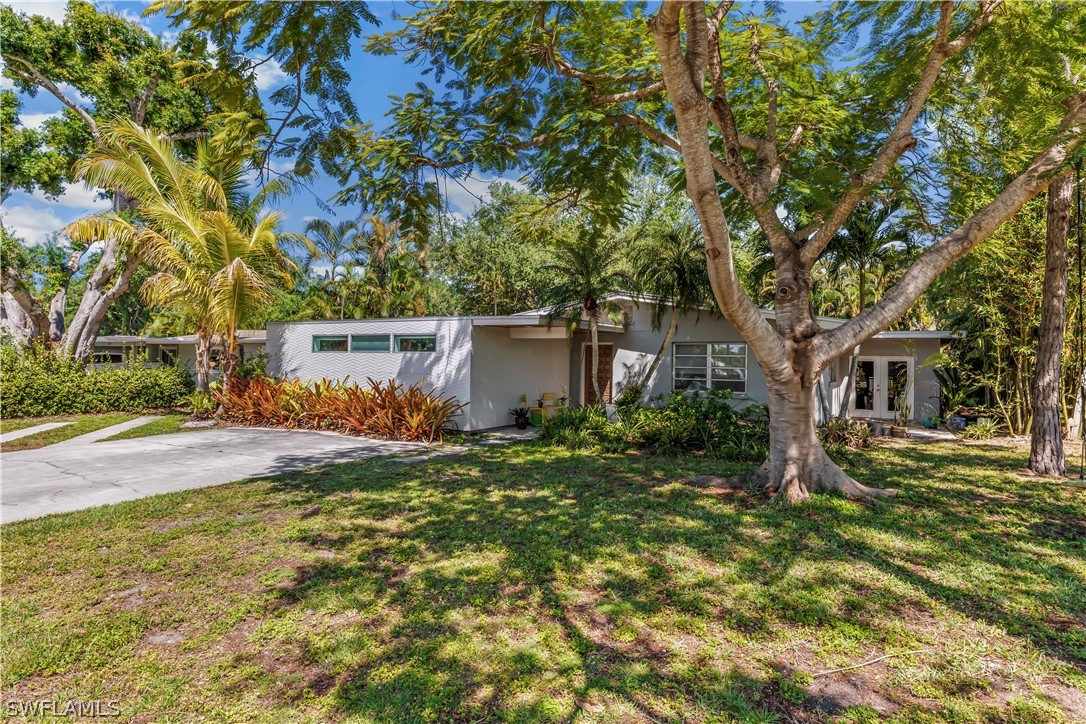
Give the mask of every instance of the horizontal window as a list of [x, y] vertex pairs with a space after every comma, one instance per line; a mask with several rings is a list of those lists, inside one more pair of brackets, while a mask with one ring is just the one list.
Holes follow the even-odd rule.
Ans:
[[703, 344], [681, 343], [673, 345], [673, 390], [686, 390], [725, 389], [741, 394], [746, 393], [747, 367], [747, 346], [743, 343], [707, 343]]
[[399, 352], [432, 352], [436, 351], [436, 336], [432, 335], [395, 335], [395, 350]]
[[312, 348], [314, 352], [344, 352], [348, 351], [348, 338], [346, 335], [326, 336], [315, 336], [313, 338]]
[[390, 352], [390, 339], [388, 335], [351, 335], [351, 343], [350, 348], [351, 352]]

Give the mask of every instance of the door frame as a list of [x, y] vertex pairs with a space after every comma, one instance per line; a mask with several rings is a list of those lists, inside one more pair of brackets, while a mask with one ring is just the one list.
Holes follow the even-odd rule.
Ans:
[[[581, 360], [579, 366], [579, 401], [581, 406], [587, 405], [587, 395], [586, 391], [587, 375], [586, 367], [591, 358], [591, 343], [587, 341], [582, 342]], [[612, 399], [614, 398], [614, 343], [610, 342], [600, 342], [599, 345], [601, 352], [604, 347], [611, 347], [612, 373], [611, 379]]]
[[849, 417], [854, 417], [861, 413], [865, 416], [869, 416], [875, 419], [888, 420], [894, 419], [896, 412], [889, 410], [888, 383], [888, 366], [890, 362], [906, 361], [907, 365], [908, 387], [907, 403], [911, 411], [915, 415], [915, 359], [911, 356], [903, 354], [899, 355], [862, 355], [858, 356], [858, 362], [869, 361], [874, 362], [874, 369], [876, 390], [875, 397], [875, 410], [856, 410], [857, 389], [853, 383], [849, 405]]

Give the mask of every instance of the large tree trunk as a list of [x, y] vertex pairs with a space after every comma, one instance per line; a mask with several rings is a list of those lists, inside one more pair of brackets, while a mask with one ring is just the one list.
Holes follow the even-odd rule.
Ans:
[[1053, 181], [1048, 191], [1046, 246], [1046, 256], [1040, 332], [1035, 375], [1033, 380], [1031, 446], [1029, 469], [1038, 475], [1061, 476], [1066, 474], [1061, 413], [1061, 369], [1065, 318], [1067, 277], [1067, 241], [1070, 228], [1070, 212], [1073, 184], [1069, 171]]
[[897, 491], [867, 487], [854, 480], [829, 458], [818, 439], [815, 423], [815, 387], [818, 375], [809, 370], [807, 375], [797, 376], [787, 382], [771, 382], [769, 388], [770, 453], [766, 462], [752, 472], [739, 476], [694, 476], [685, 481], [696, 486], [748, 487], [753, 486], [764, 487], [772, 496], [788, 503], [803, 502], [813, 492], [839, 491], [850, 499], [864, 500], [893, 496]]
[[668, 329], [657, 353], [643, 377], [641, 382], [642, 388], [647, 388], [658, 368], [677, 330], [679, 314], [677, 308], [673, 307]]
[[84, 292], [71, 323], [61, 343], [62, 351], [77, 361], [89, 362], [102, 324], [108, 310], [115, 300], [128, 289], [131, 277], [139, 264], [139, 257], [135, 254], [124, 260], [119, 259], [119, 250], [115, 242], [107, 240], [101, 259], [89, 278]]

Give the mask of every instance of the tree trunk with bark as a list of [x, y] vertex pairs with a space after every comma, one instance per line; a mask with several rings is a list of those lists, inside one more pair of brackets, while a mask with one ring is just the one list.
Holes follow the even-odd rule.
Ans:
[[[959, 227], [931, 245], [875, 304], [836, 329], [820, 329], [811, 304], [810, 269], [853, 210], [893, 169], [902, 155], [917, 144], [911, 133], [946, 61], [965, 50], [992, 20], [999, 3], [981, 0], [968, 26], [954, 24], [954, 3], [940, 3], [937, 29], [921, 72], [898, 117], [869, 165], [857, 174], [835, 203], [808, 229], [789, 229], [776, 214], [773, 194], [783, 171], [777, 124], [777, 82], [757, 60], [757, 46], [752, 46], [752, 57], [767, 88], [767, 129], [765, 137], [750, 137], [739, 132], [729, 101], [729, 82], [720, 52], [719, 36], [730, 2], [709, 13], [704, 2], [664, 2], [650, 23], [660, 60], [662, 81], [675, 115], [676, 137], [667, 135], [636, 115], [622, 116], [621, 121], [682, 155], [687, 191], [700, 220], [711, 284], [722, 313], [743, 335], [765, 375], [769, 395], [770, 451], [767, 462], [743, 481], [757, 483], [788, 503], [805, 500], [812, 491], [837, 491], [858, 499], [890, 496], [893, 492], [866, 487], [849, 478], [824, 452], [815, 433], [815, 383], [828, 365], [901, 318], [941, 272], [980, 243], [1066, 169], [1086, 138], [1086, 93], [1065, 100], [1068, 111], [1050, 145], [993, 199]], [[721, 180], [741, 195], [773, 252], [776, 275], [775, 324], [770, 324], [739, 282], [726, 215], [718, 191]], [[734, 484], [732, 478], [692, 478], [693, 483]], [[721, 156], [710, 138], [710, 128], [716, 132]], [[802, 125], [790, 133], [793, 140], [805, 133]]]
[[196, 389], [201, 392], [209, 392], [209, 387], [211, 360], [212, 336], [208, 329], [199, 329], [196, 334], [195, 357]]
[[[858, 371], [860, 347], [856, 346], [852, 351], [849, 375], [843, 390], [843, 395], [837, 416], [839, 420], [848, 418], [849, 409]], [[858, 291], [858, 313], [862, 313], [866, 305], [866, 270], [862, 264], [860, 268]]]
[[1067, 278], [1067, 243], [1070, 227], [1070, 211], [1073, 185], [1071, 173], [1064, 173], [1049, 186], [1046, 222], [1046, 257], [1040, 331], [1036, 366], [1032, 392], [1032, 418], [1029, 469], [1038, 475], [1051, 476], [1062, 476], [1066, 474], [1061, 409], [1061, 392], [1062, 358], [1065, 318]]

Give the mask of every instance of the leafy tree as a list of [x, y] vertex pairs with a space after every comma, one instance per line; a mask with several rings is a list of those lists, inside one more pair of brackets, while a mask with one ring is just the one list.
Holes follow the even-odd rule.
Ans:
[[219, 334], [223, 345], [222, 367], [228, 386], [238, 361], [237, 329], [272, 303], [272, 287], [290, 285], [292, 264], [278, 247], [277, 230], [281, 212], [261, 213], [267, 194], [279, 191], [279, 185], [271, 185], [251, 200], [244, 194], [247, 148], [224, 154], [203, 139], [198, 141], [194, 161], [185, 161], [174, 144], [128, 120], [102, 127], [100, 145], [78, 164], [79, 176], [96, 185], [122, 191], [139, 210], [139, 222], [118, 211], [84, 217], [65, 229], [74, 242], [89, 244], [104, 238], [117, 239], [127, 250], [136, 250], [156, 271], [140, 289], [150, 304], [167, 304], [184, 310], [184, 314], [195, 323], [197, 338], [197, 380], [200, 390], [207, 390], [212, 338]]
[[555, 260], [545, 268], [558, 281], [543, 293], [542, 301], [550, 306], [549, 312], [552, 319], [561, 319], [571, 336], [587, 320], [592, 358], [592, 389], [595, 396], [587, 402], [598, 404], [603, 403], [598, 379], [599, 357], [598, 325], [602, 316], [617, 322], [622, 318], [622, 308], [607, 295], [626, 286], [627, 276], [619, 270], [619, 248], [608, 241], [598, 229], [586, 229], [582, 237], [560, 241], [555, 251]]
[[307, 254], [306, 259], [306, 266], [311, 267], [315, 264], [327, 263], [329, 268], [322, 276], [319, 285], [326, 295], [330, 294], [332, 303], [317, 316], [330, 319], [338, 311], [338, 318], [344, 320], [350, 288], [349, 282], [352, 267], [356, 264], [361, 224], [360, 220], [347, 220], [335, 223], [322, 219], [313, 219], [307, 223], [303, 245]]
[[[642, 243], [633, 248], [633, 278], [637, 291], [671, 303], [668, 327], [660, 348], [639, 382], [638, 387], [642, 388], [650, 383], [677, 330], [679, 317], [698, 312], [710, 303], [712, 294], [704, 260], [705, 253], [702, 239], [696, 228], [689, 224], [663, 229], [654, 229]], [[655, 332], [662, 328], [665, 304], [651, 303], [650, 323]]]
[[503, 182], [490, 185], [491, 200], [477, 208], [467, 220], [452, 225], [448, 240], [433, 247], [433, 273], [448, 284], [456, 313], [470, 315], [515, 313], [538, 306], [540, 294], [555, 283], [545, 269], [552, 259], [555, 234], [560, 234], [558, 217], [536, 197]]
[[[71, 1], [62, 24], [36, 15], [28, 16], [0, 6], [0, 33], [3, 37], [4, 76], [12, 80], [18, 92], [33, 96], [42, 90], [56, 98], [64, 107], [62, 118], [48, 121], [41, 142], [59, 157], [63, 178], [57, 178], [51, 165], [44, 168], [24, 167], [23, 189], [36, 186], [55, 191], [59, 182], [72, 179], [67, 170], [102, 138], [102, 121], [122, 117], [179, 141], [210, 132], [212, 126], [221, 123], [225, 109], [200, 84], [209, 69], [197, 36], [185, 31], [169, 46], [135, 24], [80, 0]], [[93, 271], [87, 273], [82, 297], [61, 341], [62, 350], [80, 360], [88, 360], [100, 328], [111, 304], [125, 292], [140, 262], [139, 254], [124, 254], [115, 239], [102, 239], [104, 246]], [[243, 114], [260, 111], [251, 98], [228, 109]], [[119, 212], [129, 207], [124, 193], [113, 193], [114, 208]]]
[[[501, 171], [521, 162], [531, 168], [534, 189], [616, 216], [633, 171], [671, 151], [681, 159], [686, 189], [700, 220], [710, 278], [720, 309], [742, 334], [767, 378], [771, 424], [770, 458], [747, 478], [790, 502], [805, 500], [811, 491], [838, 490], [856, 499], [892, 494], [858, 484], [827, 457], [816, 436], [814, 389], [825, 366], [901, 318], [939, 273], [978, 245], [1037, 194], [1081, 152], [1086, 128], [1086, 94], [1061, 68], [1081, 58], [1086, 5], [953, 1], [939, 3], [839, 3], [791, 32], [767, 12], [730, 3], [668, 2], [649, 19], [640, 4], [441, 4], [424, 7], [400, 29], [373, 40], [371, 47], [422, 62], [438, 77], [452, 76], [445, 98], [424, 88], [396, 102], [385, 138], [348, 128], [342, 177], [348, 198], [408, 202], [406, 190], [397, 198], [392, 183], [421, 167], [459, 173], [469, 166]], [[812, 268], [859, 203], [890, 191], [917, 192], [924, 188], [905, 155], [936, 155], [937, 147], [919, 142], [928, 121], [970, 112], [958, 90], [970, 86], [969, 68], [1001, 68], [1007, 75], [1012, 57], [1017, 75], [1047, 84], [1048, 92], [1030, 99], [1046, 107], [1037, 133], [1011, 150], [1013, 174], [967, 218], [946, 217], [946, 227], [878, 302], [835, 330], [820, 329], [812, 307]], [[753, 222], [774, 253], [776, 319], [770, 323], [740, 284], [730, 229]], [[829, 59], [863, 32], [867, 40], [851, 62]], [[1017, 89], [1000, 87], [998, 93], [1009, 98]]]
[[14, 91], [4, 90], [0, 92], [0, 203], [5, 202], [12, 190], [19, 189], [30, 193], [39, 187], [49, 196], [55, 197], [62, 192], [61, 181], [64, 177], [64, 163], [61, 155], [45, 147], [44, 134], [34, 129], [20, 127], [19, 114], [21, 103]]
[[224, 90], [253, 89], [263, 66], [278, 68], [288, 79], [268, 96], [276, 110], [268, 120], [272, 129], [264, 144], [260, 165], [265, 173], [270, 172], [269, 160], [276, 156], [294, 158], [296, 174], [310, 176], [324, 145], [334, 142], [330, 135], [346, 123], [359, 123], [359, 114], [348, 89], [350, 78], [346, 65], [365, 24], [379, 24], [366, 2], [263, 2], [256, 0], [157, 0], [148, 7], [147, 13], [164, 12], [175, 26], [198, 31], [202, 48], [213, 47], [218, 66], [207, 77]]

